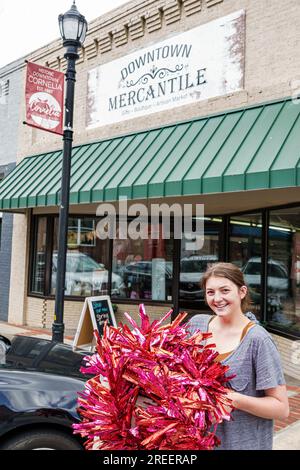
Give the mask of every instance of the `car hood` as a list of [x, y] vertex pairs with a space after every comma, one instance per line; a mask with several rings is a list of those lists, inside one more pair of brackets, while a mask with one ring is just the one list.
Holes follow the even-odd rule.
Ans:
[[[80, 272], [67, 272], [66, 275], [67, 280], [69, 279], [74, 281], [74, 280], [82, 283], [85, 282], [91, 283], [91, 282], [95, 284], [96, 283], [100, 284], [109, 282], [108, 281], [108, 276], [107, 271], [84, 271]], [[122, 283], [122, 278], [118, 275], [114, 273], [112, 273], [112, 282], [114, 282], [118, 285]], [[55, 275], [53, 272], [53, 279], [55, 279]], [[55, 281], [53, 281], [54, 283], [55, 285]]]
[[78, 421], [78, 399], [79, 393], [83, 392], [85, 383], [82, 379], [34, 371], [7, 369], [0, 367], [0, 435], [13, 429], [18, 425], [56, 422], [54, 423], [70, 426], [72, 422]]
[[77, 378], [42, 372], [36, 370], [28, 371], [30, 370], [13, 369], [12, 367], [6, 368], [0, 367], [0, 392], [4, 390], [8, 391], [8, 390], [28, 393], [30, 395], [35, 394], [48, 393], [60, 391], [71, 392], [83, 390], [85, 382], [83, 378]]
[[[269, 276], [267, 281], [268, 285], [269, 288], [278, 289], [287, 289], [288, 285], [288, 279], [280, 278]], [[261, 276], [259, 275], [244, 274], [245, 279], [248, 285], [251, 286], [256, 285], [260, 285], [261, 283]]]
[[204, 273], [196, 272], [189, 272], [187, 273], [180, 273], [180, 282], [188, 282], [199, 283], [199, 290], [201, 289], [200, 284], [200, 279], [202, 278], [203, 274]]

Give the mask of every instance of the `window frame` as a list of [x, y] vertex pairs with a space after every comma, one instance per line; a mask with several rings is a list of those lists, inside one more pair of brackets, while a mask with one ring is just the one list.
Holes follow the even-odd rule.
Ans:
[[[47, 241], [47, 237], [48, 219], [49, 219], [48, 215], [42, 215], [35, 217], [32, 216], [32, 210], [30, 216], [31, 220], [30, 225], [30, 242], [29, 265], [29, 273], [27, 287], [27, 295], [34, 297], [40, 298], [44, 298], [46, 295], [45, 281], [47, 274], [47, 267], [46, 263], [48, 248]], [[36, 245], [37, 240], [38, 220], [43, 217], [47, 218], [46, 219], [46, 239], [45, 262], [45, 278], [43, 284], [43, 293], [33, 292], [32, 289], [34, 278], [34, 272], [33, 274], [34, 266], [34, 261]]]

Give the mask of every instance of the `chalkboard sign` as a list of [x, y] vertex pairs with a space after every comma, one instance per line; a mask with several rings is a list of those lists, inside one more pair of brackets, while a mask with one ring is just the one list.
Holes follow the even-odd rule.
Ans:
[[93, 333], [96, 329], [102, 337], [103, 333], [103, 330], [106, 320], [109, 325], [117, 326], [110, 298], [109, 296], [99, 296], [97, 297], [90, 297], [86, 298], [84, 304], [79, 321], [73, 344], [73, 350], [80, 348], [84, 349], [88, 347], [92, 350], [95, 344], [94, 335]]
[[96, 321], [98, 331], [101, 337], [103, 335], [103, 331], [104, 325], [106, 321], [110, 324], [115, 324], [115, 321], [113, 316], [113, 312], [109, 298], [101, 298], [103, 299], [99, 299], [95, 300], [89, 299], [90, 307], [91, 305], [91, 310], [94, 314]]

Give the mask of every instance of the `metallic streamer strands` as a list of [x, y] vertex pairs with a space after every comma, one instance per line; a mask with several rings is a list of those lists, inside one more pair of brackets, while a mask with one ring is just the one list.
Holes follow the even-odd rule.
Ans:
[[160, 319], [150, 322], [143, 305], [140, 305], [141, 326], [139, 326], [129, 315], [125, 314], [132, 327], [121, 324], [117, 327], [105, 325], [102, 339], [97, 332], [97, 351], [94, 355], [85, 357], [86, 365], [81, 371], [95, 376], [86, 381], [84, 392], [80, 394], [78, 401], [78, 411], [82, 419], [81, 423], [73, 425], [74, 431], [86, 439], [85, 448], [89, 450], [211, 450], [221, 443], [216, 435], [218, 423], [230, 419], [231, 403], [226, 394], [225, 385], [232, 377], [224, 376], [229, 368], [214, 360], [219, 353], [212, 350], [213, 344], [202, 345], [202, 341], [208, 338], [212, 335], [198, 331], [190, 336], [187, 325], [180, 325], [187, 313], [180, 313], [174, 321], [168, 324], [162, 324], [170, 316], [171, 311]]

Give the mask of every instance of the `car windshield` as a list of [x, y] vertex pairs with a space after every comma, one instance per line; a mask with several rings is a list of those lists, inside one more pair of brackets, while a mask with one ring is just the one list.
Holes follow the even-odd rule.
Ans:
[[[87, 255], [79, 253], [67, 253], [66, 268], [66, 272], [76, 273], [81, 272], [92, 272], [103, 269], [101, 265]], [[57, 254], [53, 254], [53, 263], [56, 268], [57, 265]]]
[[135, 271], [143, 273], [151, 273], [152, 269], [152, 267], [151, 263], [146, 263], [141, 262], [137, 263], [133, 263], [127, 266], [126, 269], [129, 271]]
[[261, 264], [258, 262], [249, 262], [246, 267], [244, 273], [250, 275], [261, 275]]
[[91, 352], [83, 351], [73, 351], [70, 345], [53, 342], [47, 339], [41, 339], [17, 335], [13, 337], [11, 342], [0, 336], [0, 364], [2, 369], [37, 370], [44, 372], [83, 378], [80, 368], [83, 364], [83, 357]]
[[66, 267], [67, 272], [92, 272], [96, 270], [99, 270], [100, 268], [99, 264], [91, 258], [87, 256], [82, 255], [76, 256], [71, 255], [67, 255], [67, 269]]

